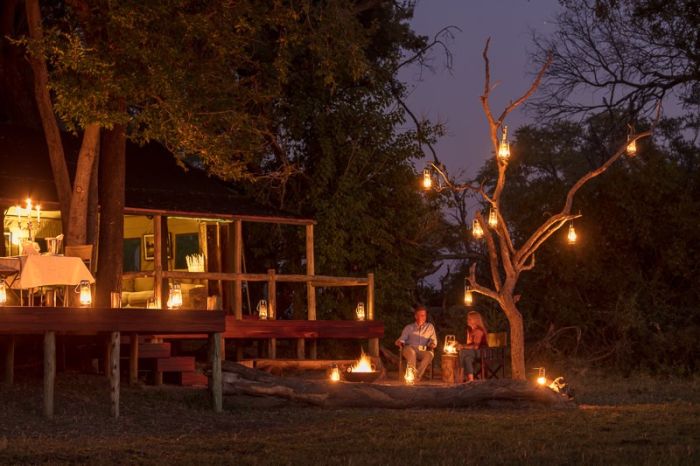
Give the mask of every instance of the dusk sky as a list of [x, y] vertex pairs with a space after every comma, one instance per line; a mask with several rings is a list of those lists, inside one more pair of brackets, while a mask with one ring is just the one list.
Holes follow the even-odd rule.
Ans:
[[[438, 154], [453, 175], [465, 169], [465, 177], [473, 178], [485, 159], [490, 155], [487, 127], [479, 99], [483, 88], [484, 68], [481, 55], [486, 39], [491, 36], [490, 58], [492, 83], [499, 82], [498, 86], [491, 94], [492, 110], [498, 115], [509, 100], [519, 97], [531, 83], [533, 67], [528, 60], [528, 53], [532, 49], [531, 30], [547, 33], [553, 30], [552, 19], [560, 7], [557, 0], [418, 0], [413, 25], [417, 32], [431, 37], [444, 26], [455, 25], [463, 31], [456, 31], [454, 39], [449, 45], [453, 56], [453, 68], [451, 72], [444, 68], [444, 55], [437, 48], [434, 55], [435, 74], [425, 70], [421, 75], [417, 66], [402, 71], [401, 78], [414, 89], [407, 101], [415, 114], [446, 123], [448, 134], [437, 143]], [[511, 114], [507, 122], [511, 130], [533, 121], [532, 116], [520, 109]]]

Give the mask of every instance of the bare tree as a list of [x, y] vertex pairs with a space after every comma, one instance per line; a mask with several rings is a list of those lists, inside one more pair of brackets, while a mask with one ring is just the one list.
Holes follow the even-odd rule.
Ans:
[[603, 163], [582, 176], [568, 191], [560, 211], [546, 219], [521, 245], [514, 244], [506, 219], [502, 216], [501, 199], [506, 183], [509, 155], [509, 150], [505, 141], [499, 142], [498, 133], [505, 130], [504, 123], [509, 113], [528, 100], [536, 90], [552, 61], [551, 55], [545, 60], [530, 87], [522, 96], [508, 104], [497, 118], [492, 112], [489, 101], [492, 88], [488, 52], [490, 38], [483, 51], [485, 67], [485, 82], [481, 102], [489, 127], [489, 133], [498, 170], [497, 180], [490, 193], [484, 184], [458, 183], [452, 179], [439, 161], [430, 165], [437, 175], [442, 188], [457, 192], [471, 191], [478, 194], [491, 211], [488, 224], [480, 211], [476, 212], [474, 220], [475, 230], [481, 230], [486, 247], [491, 282], [489, 286], [478, 283], [476, 276], [476, 262], [472, 263], [467, 280], [473, 292], [486, 296], [497, 302], [509, 321], [510, 331], [512, 376], [516, 379], [525, 379], [524, 328], [522, 315], [517, 306], [520, 296], [515, 293], [521, 274], [535, 268], [535, 252], [561, 228], [580, 215], [572, 213], [573, 202], [576, 194], [587, 182], [603, 173], [627, 152], [629, 145], [652, 134], [652, 129], [632, 135]]

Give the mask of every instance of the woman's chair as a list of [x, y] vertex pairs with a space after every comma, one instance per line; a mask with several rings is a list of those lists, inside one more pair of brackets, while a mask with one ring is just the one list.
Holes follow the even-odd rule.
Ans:
[[475, 378], [483, 380], [491, 378], [505, 378], [506, 351], [508, 340], [508, 336], [507, 332], [501, 332], [497, 333], [491, 333], [487, 334], [488, 348], [484, 348], [480, 350], [480, 355], [475, 362], [479, 365], [475, 367]]

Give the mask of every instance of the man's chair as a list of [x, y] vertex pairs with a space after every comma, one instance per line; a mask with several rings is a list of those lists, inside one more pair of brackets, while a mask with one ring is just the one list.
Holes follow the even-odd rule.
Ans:
[[[403, 352], [404, 346], [402, 344], [399, 348], [398, 376], [398, 380], [402, 381], [404, 377], [405, 367]], [[433, 366], [435, 362], [435, 357], [432, 358], [431, 364], [427, 367], [425, 372], [425, 376], [427, 376], [427, 380], [433, 380]], [[434, 354], [435, 349], [432, 353]]]
[[475, 368], [475, 378], [483, 380], [491, 378], [505, 378], [506, 351], [508, 340], [507, 332], [501, 332], [497, 333], [491, 333], [487, 334], [488, 348], [484, 348], [480, 350], [480, 355], [474, 363], [479, 364]]

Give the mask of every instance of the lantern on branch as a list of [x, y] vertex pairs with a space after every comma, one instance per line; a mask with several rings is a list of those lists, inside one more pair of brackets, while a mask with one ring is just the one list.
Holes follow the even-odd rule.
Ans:
[[493, 207], [491, 207], [488, 218], [488, 224], [492, 229], [496, 229], [498, 225], [498, 215], [496, 209]]
[[423, 171], [422, 182], [422, 187], [426, 190], [428, 190], [432, 188], [433, 181], [432, 178], [432, 174], [430, 168], [426, 167]]
[[577, 234], [576, 232], [572, 221], [569, 226], [567, 237], [567, 240], [568, 244], [572, 245], [576, 244], [577, 238]]
[[484, 236], [484, 232], [482, 227], [479, 222], [476, 218], [473, 220], [472, 231], [473, 237], [476, 239], [480, 239]]
[[507, 126], [504, 126], [502, 134], [502, 138], [498, 148], [498, 159], [505, 162], [510, 158], [510, 151], [509, 144], [507, 140]]
[[469, 307], [473, 305], [473, 294], [471, 289], [469, 285], [465, 284], [464, 298], [464, 302], [465, 306]]
[[182, 291], [180, 283], [176, 282], [171, 285], [169, 292], [169, 295], [167, 303], [167, 307], [170, 309], [178, 309], [182, 307], [183, 303], [183, 298]]
[[90, 306], [92, 303], [92, 295], [91, 288], [90, 284], [88, 280], [81, 280], [75, 291], [79, 294], [79, 302], [81, 306]]
[[632, 125], [628, 125], [629, 131], [627, 138], [626, 153], [628, 157], [632, 157], [636, 156], [637, 152], [636, 140], [634, 134], [634, 129]]

